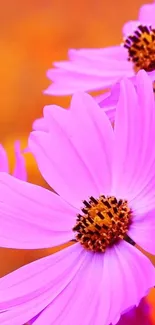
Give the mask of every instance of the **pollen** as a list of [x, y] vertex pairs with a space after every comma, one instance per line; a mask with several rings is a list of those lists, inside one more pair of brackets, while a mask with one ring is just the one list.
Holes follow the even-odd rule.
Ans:
[[148, 72], [155, 70], [155, 29], [154, 29], [150, 26], [146, 26], [140, 25], [135, 32], [124, 41], [124, 46], [128, 51], [128, 60], [133, 62], [135, 72], [137, 72], [141, 69], [143, 69]]
[[[110, 196], [106, 197], [103, 195], [97, 199], [91, 196], [88, 201], [83, 201], [83, 207], [81, 210], [82, 213], [77, 216], [76, 224], [73, 229], [76, 233], [76, 240], [81, 243], [83, 247], [94, 252], [105, 252], [106, 248], [111, 246], [120, 240], [124, 239], [125, 240], [130, 239], [127, 234], [130, 224], [131, 224], [132, 212], [128, 205], [128, 202], [125, 200], [117, 200], [114, 196]], [[131, 243], [134, 244], [134, 242]]]

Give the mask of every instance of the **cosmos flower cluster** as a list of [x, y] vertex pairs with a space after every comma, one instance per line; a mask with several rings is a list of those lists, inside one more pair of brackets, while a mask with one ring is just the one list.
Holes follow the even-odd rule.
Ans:
[[[146, 325], [150, 324], [148, 307], [145, 298], [151, 288], [155, 287], [155, 268], [145, 252], [155, 254], [155, 123], [155, 3], [141, 6], [138, 21], [129, 21], [123, 28], [123, 37], [122, 44], [108, 48], [69, 50], [68, 55], [69, 60], [54, 63], [54, 68], [48, 71], [48, 76], [53, 82], [45, 92], [51, 95], [73, 95], [68, 110], [55, 105], [44, 106], [42, 117], [34, 121], [33, 129], [28, 138], [28, 146], [24, 153], [20, 151], [19, 141], [15, 145], [16, 165], [12, 176], [9, 172], [7, 155], [3, 147], [0, 148], [0, 247], [23, 249], [36, 249], [53, 247], [68, 243], [67, 247], [55, 253], [24, 266], [0, 279], [0, 325], [21, 325], [25, 324], [44, 325]], [[52, 190], [28, 182], [24, 159], [27, 150], [34, 156], [41, 174]], [[105, 90], [100, 96], [93, 97], [87, 92], [96, 90]]]

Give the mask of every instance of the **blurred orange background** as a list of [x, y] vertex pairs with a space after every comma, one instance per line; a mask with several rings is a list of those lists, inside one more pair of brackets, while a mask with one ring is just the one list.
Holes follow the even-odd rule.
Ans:
[[[1, 32], [0, 45], [0, 61], [1, 83], [0, 110], [1, 115], [0, 126], [0, 141], [7, 149], [10, 159], [11, 166], [13, 163], [13, 143], [16, 138], [21, 139], [23, 146], [26, 145], [28, 133], [30, 132], [32, 123], [35, 118], [41, 116], [43, 106], [46, 104], [55, 103], [66, 106], [68, 103], [68, 98], [52, 97], [43, 95], [42, 91], [50, 84], [46, 77], [46, 70], [52, 66], [52, 61], [63, 59], [67, 57], [67, 48], [94, 47], [102, 47], [120, 43], [122, 40], [122, 25], [127, 21], [131, 19], [136, 19], [139, 7], [143, 4], [150, 1], [132, 0], [125, 0], [108, 1], [98, 0], [51, 0], [36, 0], [30, 1], [10, 0], [6, 0], [1, 3], [0, 18], [0, 28]], [[1, 265], [0, 268], [0, 277], [22, 265], [42, 256], [49, 254], [53, 250], [33, 251], [24, 251], [1, 249], [0, 254]], [[30, 182], [45, 185], [32, 158], [28, 156], [27, 163]], [[155, 295], [153, 291], [149, 299], [155, 306]]]

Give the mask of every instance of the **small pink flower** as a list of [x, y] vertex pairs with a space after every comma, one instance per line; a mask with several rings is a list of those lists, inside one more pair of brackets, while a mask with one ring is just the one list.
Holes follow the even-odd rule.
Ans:
[[89, 95], [80, 93], [73, 96], [69, 111], [55, 106], [44, 109], [44, 118], [48, 126], [48, 132], [38, 131], [32, 132], [29, 139], [29, 148], [35, 156], [41, 173], [50, 186], [54, 188], [58, 195], [41, 187], [19, 180], [7, 174], [0, 173], [0, 242], [1, 246], [17, 248], [43, 248], [60, 245], [73, 239], [73, 245], [62, 250], [57, 253], [31, 263], [0, 279], [0, 325], [21, 325], [31, 320], [31, 324], [38, 325], [44, 324], [49, 325], [82, 325], [103, 325], [116, 324], [119, 320], [121, 314], [133, 306], [138, 305], [140, 300], [155, 283], [155, 270], [150, 260], [135, 247], [135, 242], [148, 252], [155, 253], [155, 243], [154, 239], [155, 227], [155, 148], [152, 144], [155, 138], [155, 106], [151, 80], [143, 70], [137, 74], [137, 94], [132, 83], [127, 79], [121, 82], [120, 97], [117, 105], [115, 125], [113, 129], [105, 113]]
[[[52, 82], [52, 83], [45, 92], [46, 94], [53, 95], [65, 95], [72, 94], [77, 91], [93, 91], [106, 89], [116, 84], [124, 76], [131, 78], [134, 82], [134, 77], [137, 71], [141, 69], [147, 71], [152, 81], [155, 81], [155, 3], [144, 5], [140, 8], [138, 21], [130, 21], [125, 24], [123, 28], [123, 44], [106, 48], [92, 49], [70, 49], [68, 52], [68, 61], [54, 62], [54, 68], [48, 70], [47, 75]], [[101, 107], [105, 107], [107, 112], [112, 120], [114, 119], [115, 105], [119, 94], [118, 90], [114, 87], [111, 99], [107, 98], [108, 94], [98, 97], [98, 102]], [[108, 100], [104, 101], [105, 97]]]
[[[26, 171], [25, 162], [23, 155], [21, 152], [20, 146], [20, 142], [18, 141], [16, 141], [14, 145], [15, 157], [15, 165], [12, 175], [13, 173], [13, 176], [22, 180], [26, 181], [27, 179], [27, 175]], [[4, 172], [9, 173], [9, 166], [7, 154], [3, 146], [1, 144], [0, 146], [0, 172]]]

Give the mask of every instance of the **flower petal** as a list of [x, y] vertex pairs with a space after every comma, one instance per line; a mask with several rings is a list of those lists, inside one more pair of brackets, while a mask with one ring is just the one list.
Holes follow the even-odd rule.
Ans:
[[[112, 249], [107, 250], [105, 254], [92, 253], [83, 249], [81, 245], [76, 244], [57, 253], [32, 263], [6, 276], [0, 280], [0, 320], [1, 324], [10, 325], [10, 320], [17, 325], [27, 321], [40, 314], [34, 321], [33, 324], [38, 325], [45, 324], [47, 325], [64, 323], [64, 325], [72, 324], [81, 325], [84, 319], [85, 325], [94, 324], [99, 325], [101, 324], [106, 325], [110, 323], [115, 324], [119, 319], [120, 313], [133, 305], [138, 304], [141, 297], [145, 294], [149, 287], [154, 286], [155, 276], [154, 268], [149, 260], [138, 250], [126, 243], [122, 242], [121, 244]], [[89, 313], [86, 312], [89, 306]]]
[[65, 202], [57, 195], [45, 189], [35, 185], [21, 181], [7, 174], [0, 173], [0, 190], [1, 194], [0, 199], [0, 246], [14, 248], [42, 248], [54, 246], [67, 242], [73, 238], [72, 228], [75, 222], [75, 217], [78, 211]]
[[43, 118], [39, 118], [34, 121], [32, 127], [33, 130], [38, 130], [48, 132], [47, 126], [46, 126], [44, 118], [42, 117]]
[[120, 83], [116, 83], [111, 89], [110, 92], [106, 92], [105, 94], [99, 95], [99, 96], [95, 98], [98, 103], [99, 106], [104, 109], [105, 112], [109, 118], [111, 122], [114, 122], [115, 118], [116, 108], [118, 101], [120, 93]]
[[[113, 295], [113, 299], [111, 302], [111, 314], [115, 307], [115, 311], [119, 310], [119, 305], [123, 312], [130, 310], [134, 306], [138, 306], [141, 298], [147, 295], [149, 289], [153, 287], [155, 283], [155, 272], [154, 267], [148, 258], [144, 255], [137, 249], [124, 241], [119, 244], [114, 246], [114, 250], [115, 251], [111, 250], [111, 258], [109, 258], [109, 276], [111, 280], [111, 290], [115, 288], [115, 295]], [[117, 267], [119, 270], [114, 278], [113, 271], [114, 269], [116, 273]]]
[[[114, 128], [115, 136], [115, 145], [113, 177], [113, 194], [118, 196], [127, 198], [131, 202], [133, 208], [137, 201], [144, 198], [143, 190], [146, 186], [150, 188], [154, 184], [155, 178], [154, 166], [155, 164], [155, 149], [152, 145], [155, 137], [155, 114], [154, 99], [151, 80], [142, 69], [137, 75], [137, 82], [136, 86], [137, 92], [132, 84], [129, 80], [125, 80], [121, 84], [120, 98], [116, 109], [115, 130]], [[150, 200], [154, 194], [150, 191], [147, 191], [147, 200]]]
[[151, 3], [153, 4], [146, 4], [142, 6], [141, 7], [139, 11], [139, 16], [137, 21], [130, 21], [124, 24], [123, 29], [123, 34], [126, 39], [129, 35], [133, 35], [133, 34], [139, 25], [146, 25], [150, 26], [155, 27], [155, 3]]
[[[108, 250], [105, 254], [99, 254], [87, 253], [82, 266], [74, 280], [65, 289], [40, 315], [34, 323], [34, 325], [49, 324], [48, 322], [49, 318], [52, 324], [61, 324], [65, 320], [64, 325], [70, 324], [81, 325], [84, 318], [84, 325], [94, 324], [99, 325], [101, 324], [106, 325], [110, 323], [114, 324], [118, 321], [123, 309], [127, 309], [138, 303], [143, 295], [145, 295], [149, 287], [154, 285], [155, 277], [154, 269], [150, 261], [137, 250], [126, 243], [122, 242], [117, 248]], [[150, 279], [149, 285], [147, 282], [146, 276], [146, 271]], [[139, 280], [137, 281], [137, 271], [139, 275]], [[81, 288], [83, 288], [82, 293]]]
[[[137, 76], [137, 92], [142, 121], [141, 123], [141, 148], [139, 148], [140, 156], [139, 155], [138, 169], [136, 171], [132, 185], [134, 186], [135, 191], [135, 195], [131, 201], [133, 210], [136, 209], [139, 214], [143, 211], [143, 213], [155, 208], [155, 190], [154, 192], [155, 184], [155, 149], [153, 145], [155, 137], [155, 107], [154, 94], [152, 88], [152, 84], [151, 80], [144, 71], [140, 71]], [[137, 123], [136, 125], [137, 133], [140, 126]], [[144, 206], [147, 207], [144, 212]], [[139, 118], [139, 124], [140, 124], [140, 116]]]
[[[85, 50], [85, 52], [81, 50], [75, 50], [69, 51], [69, 55], [70, 61], [65, 61], [55, 62], [54, 65], [57, 68], [63, 69], [67, 71], [75, 71], [79, 73], [82, 73], [94, 76], [116, 77], [120, 77], [120, 73], [122, 72], [124, 76], [124, 70], [129, 74], [131, 73], [131, 64], [127, 60], [127, 56], [125, 48], [122, 46], [117, 47], [113, 47], [102, 49], [102, 56], [100, 50], [94, 55], [90, 54], [90, 50]], [[116, 53], [116, 58], [115, 56]], [[119, 56], [120, 53], [120, 58]]]
[[71, 94], [77, 91], [87, 91], [104, 89], [109, 87], [117, 81], [121, 77], [126, 76], [130, 77], [134, 75], [131, 63], [127, 61], [127, 51], [121, 46], [119, 47], [111, 47], [106, 49], [92, 50], [70, 50], [69, 55], [70, 61], [63, 61], [54, 63], [55, 68], [51, 69], [47, 72], [47, 77], [53, 82], [45, 92], [46, 94], [55, 95], [64, 95]]
[[[120, 82], [119, 82], [113, 86], [112, 87], [110, 91], [100, 95], [96, 96], [95, 98], [99, 106], [104, 109], [105, 112], [109, 118], [111, 122], [114, 122], [115, 118], [116, 106], [118, 102], [120, 93]], [[153, 72], [147, 72], [148, 75], [151, 81], [154, 82], [155, 78], [155, 71], [151, 71]], [[130, 79], [135, 86], [136, 87], [137, 78], [136, 75], [130, 78]]]
[[83, 48], [76, 50], [78, 49], [69, 49], [68, 52], [68, 56], [71, 61], [76, 61], [80, 60], [81, 57], [90, 58], [93, 60], [95, 58], [108, 58], [118, 60], [122, 60], [125, 62], [127, 58], [127, 54], [125, 48], [119, 45], [115, 45], [117, 46], [112, 46], [101, 48]]
[[[45, 94], [58, 96], [65, 95], [69, 95], [74, 93], [78, 91], [92, 91], [105, 89], [109, 87], [113, 84], [119, 79], [120, 75], [119, 71], [117, 77], [92, 76], [82, 73], [75, 72], [71, 71], [66, 71], [62, 69], [56, 69], [50, 69], [47, 74], [48, 78], [54, 82], [44, 91]], [[124, 77], [126, 75], [125, 71], [124, 73]], [[133, 76], [133, 71], [132, 74]]]
[[147, 299], [142, 299], [138, 307], [133, 308], [132, 310], [124, 314], [121, 318], [118, 324], [116, 325], [136, 325], [140, 324], [145, 325], [150, 325], [150, 310], [149, 305], [146, 300]]
[[109, 121], [103, 110], [100, 109], [93, 98], [86, 94], [75, 94], [72, 100], [71, 107], [68, 111], [56, 106], [45, 107], [44, 113], [46, 126], [48, 124], [49, 133], [37, 132], [32, 133], [29, 140], [29, 146], [37, 161], [42, 174], [46, 180], [55, 190], [60, 195], [69, 202], [79, 208], [83, 199], [88, 199], [90, 195], [97, 197], [102, 193], [108, 193], [111, 185], [111, 165], [113, 146], [113, 130]]
[[[46, 257], [24, 266], [17, 270], [0, 279], [0, 323], [7, 325], [13, 324], [20, 325], [27, 322], [37, 315], [61, 294], [74, 279], [78, 271], [84, 262], [87, 252], [78, 243], [55, 254]], [[51, 318], [54, 317], [56, 312], [53, 307], [53, 316], [51, 313]], [[45, 322], [46, 325], [51, 324], [51, 319], [47, 323]], [[59, 304], [59, 309], [62, 307]]]
[[146, 4], [141, 7], [139, 13], [139, 19], [143, 25], [144, 24], [152, 25], [152, 27], [155, 27], [155, 3], [151, 3], [153, 4]]
[[15, 167], [13, 172], [13, 176], [22, 180], [26, 181], [27, 179], [27, 174], [26, 170], [25, 161], [22, 153], [21, 152], [20, 145], [20, 141], [16, 141], [14, 146], [15, 150], [15, 156], [16, 160]]
[[150, 253], [153, 254], [155, 254], [155, 242], [154, 238], [155, 232], [155, 209], [153, 210], [148, 212], [148, 213], [140, 215], [136, 215], [136, 218], [133, 218], [133, 221], [130, 227], [128, 234], [135, 242], [145, 250]]
[[9, 172], [8, 159], [7, 154], [3, 146], [0, 144], [0, 172], [7, 172], [7, 173]]
[[128, 22], [124, 24], [123, 29], [123, 34], [125, 39], [130, 36], [133, 35], [139, 25], [141, 25], [141, 22], [137, 20], [138, 21], [128, 21]]
[[[83, 320], [85, 325], [92, 324], [95, 318], [97, 304], [99, 301], [101, 293], [101, 288], [99, 284], [99, 279], [102, 279], [103, 275], [103, 260], [99, 254], [94, 254], [86, 251], [85, 259], [82, 264], [80, 268], [74, 278], [55, 300], [53, 300], [49, 306], [44, 310], [40, 316], [34, 323], [36, 325], [44, 324], [48, 324], [48, 318], [54, 324], [61, 324], [65, 321], [65, 325], [69, 324], [73, 324], [78, 325], [82, 324]], [[110, 302], [105, 300], [102, 309], [102, 321], [103, 325], [105, 324], [105, 318], [107, 319], [106, 307]], [[89, 305], [89, 311], [87, 314], [86, 311]], [[105, 312], [103, 312], [103, 307], [104, 305]]]
[[153, 83], [155, 80], [155, 69], [154, 71], [148, 72], [148, 74], [150, 78], [152, 81]]

